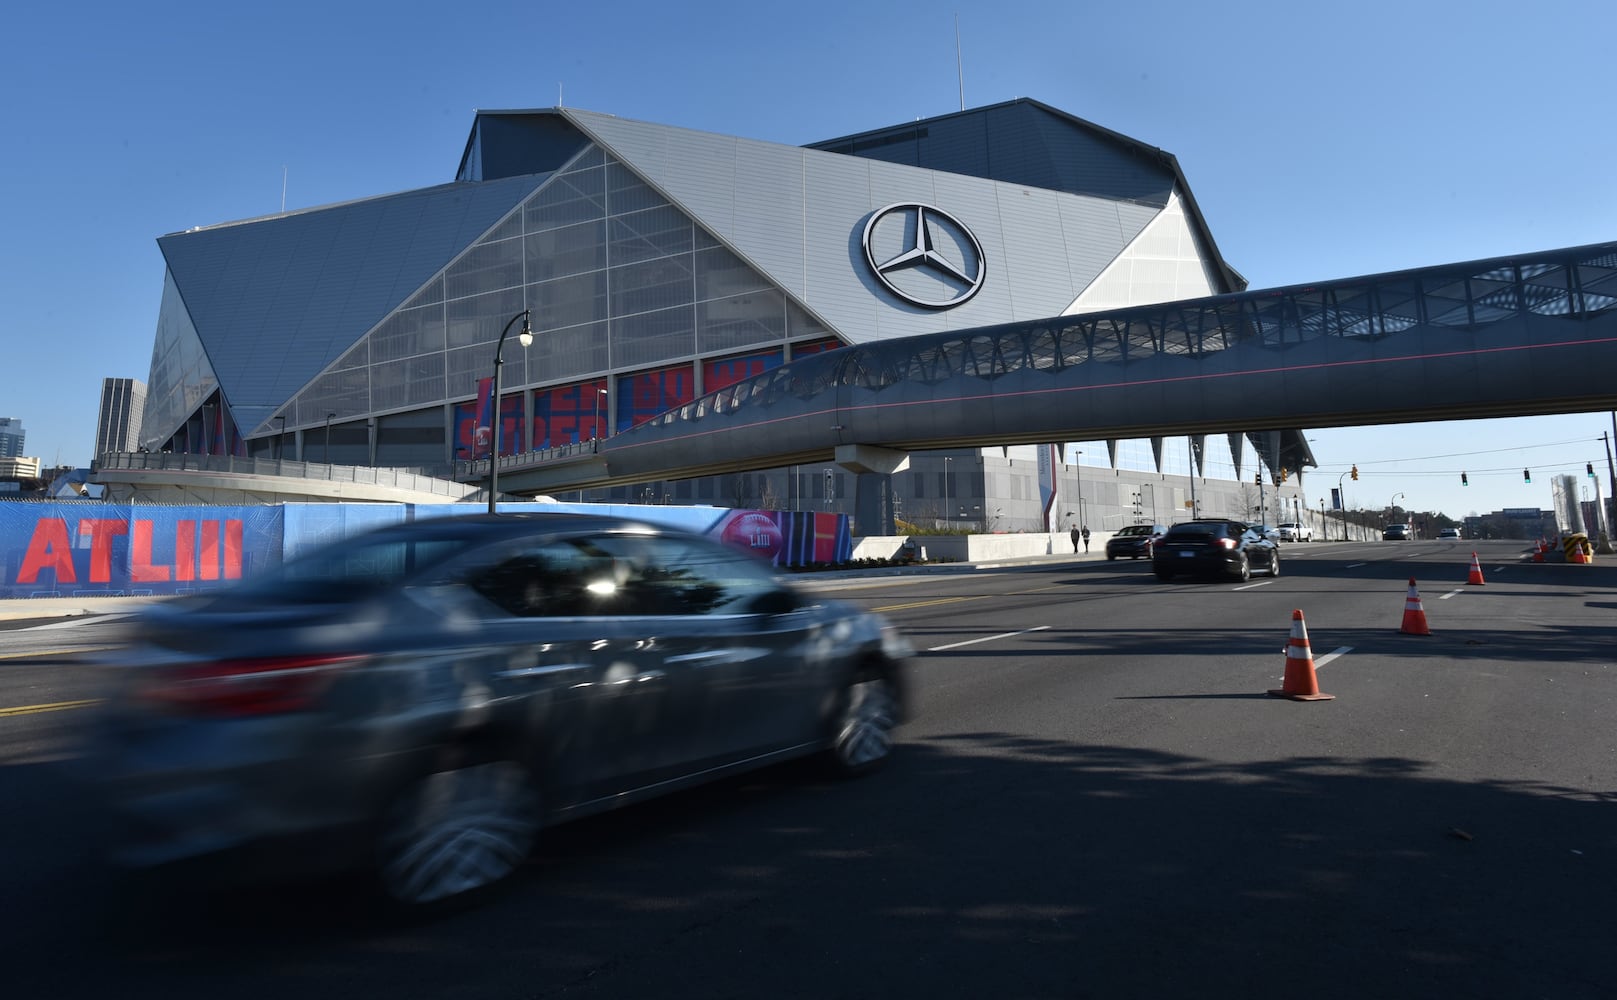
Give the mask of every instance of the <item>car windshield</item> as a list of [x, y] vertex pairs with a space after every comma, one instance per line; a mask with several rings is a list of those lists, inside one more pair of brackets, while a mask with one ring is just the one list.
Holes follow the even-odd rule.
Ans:
[[1120, 536], [1137, 536], [1150, 534], [1150, 526], [1144, 525], [1125, 526], [1116, 533]]

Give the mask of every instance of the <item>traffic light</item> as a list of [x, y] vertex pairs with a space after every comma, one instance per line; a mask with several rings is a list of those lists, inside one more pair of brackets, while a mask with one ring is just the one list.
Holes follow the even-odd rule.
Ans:
[[1359, 473], [1356, 464], [1354, 464], [1351, 469], [1350, 475], [1352, 480], [1357, 481], [1359, 478]]
[[1586, 472], [1589, 478], [1594, 479], [1595, 477], [1595, 473], [1592, 466], [1592, 462], [1588, 462], [1586, 465]]
[[1524, 483], [1531, 484], [1531, 479], [1530, 470], [1524, 469], [1523, 471]]
[[1466, 473], [1462, 472], [1461, 476], [1462, 486], [1468, 486], [1468, 477]]
[[1255, 474], [1254, 481], [1257, 486], [1262, 484], [1261, 470]]
[[1287, 482], [1288, 474], [1287, 470], [1283, 467], [1280, 469], [1279, 481], [1282, 485]]

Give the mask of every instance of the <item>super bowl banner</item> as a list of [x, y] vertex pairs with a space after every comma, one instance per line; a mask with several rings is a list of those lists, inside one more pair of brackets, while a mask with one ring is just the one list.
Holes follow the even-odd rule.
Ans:
[[[272, 506], [193, 506], [155, 507], [76, 502], [46, 503], [0, 503], [0, 598], [99, 596], [173, 596], [216, 588], [351, 534], [403, 520], [481, 513], [486, 507], [475, 504], [291, 504]], [[849, 518], [843, 514], [695, 507], [535, 503], [499, 504], [499, 510], [612, 514], [710, 535], [782, 568], [848, 562], [852, 551]]]
[[68, 503], [0, 503], [0, 558], [3, 562], [0, 597], [178, 595], [240, 579], [263, 566], [279, 563], [282, 552], [282, 513], [280, 507], [154, 507]]

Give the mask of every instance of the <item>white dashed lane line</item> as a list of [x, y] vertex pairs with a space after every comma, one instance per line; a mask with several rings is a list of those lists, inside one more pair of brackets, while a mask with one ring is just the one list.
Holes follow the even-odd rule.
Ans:
[[1047, 630], [1051, 626], [1039, 626], [1033, 628], [1012, 632], [1004, 633], [943, 645], [928, 648], [925, 652], [934, 652], [943, 651], [995, 640], [1008, 638], [1039, 631]]

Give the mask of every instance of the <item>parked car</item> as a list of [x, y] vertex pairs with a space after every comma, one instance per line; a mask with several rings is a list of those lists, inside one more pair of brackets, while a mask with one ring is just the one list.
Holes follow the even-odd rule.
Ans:
[[1238, 521], [1218, 519], [1200, 519], [1173, 525], [1154, 547], [1153, 570], [1159, 580], [1167, 581], [1180, 574], [1203, 575], [1228, 575], [1245, 582], [1257, 570], [1273, 576], [1280, 575], [1279, 544], [1262, 534], [1258, 528]]
[[1106, 542], [1106, 558], [1111, 561], [1121, 557], [1126, 557], [1134, 559], [1151, 557], [1154, 543], [1166, 530], [1165, 526], [1154, 524], [1136, 524], [1122, 527]]
[[1408, 524], [1399, 523], [1386, 525], [1383, 530], [1383, 540], [1407, 540], [1413, 537], [1412, 530]]
[[1278, 524], [1279, 539], [1283, 541], [1311, 542], [1312, 538], [1311, 528], [1307, 523], [1290, 522]]
[[1462, 540], [1462, 534], [1458, 527], [1446, 527], [1440, 529], [1437, 534], [1438, 540]]
[[87, 760], [113, 814], [126, 822], [114, 858], [129, 866], [193, 869], [205, 864], [250, 871], [253, 878], [365, 868], [388, 899], [410, 908], [460, 898], [507, 877], [522, 863], [543, 827], [789, 758], [817, 754], [843, 775], [864, 774], [885, 760], [904, 709], [907, 642], [878, 616], [800, 592], [776, 579], [767, 561], [704, 537], [618, 518], [540, 513], [425, 519], [355, 536], [219, 592], [154, 606], [136, 624], [133, 644], [106, 668], [112, 683]]

